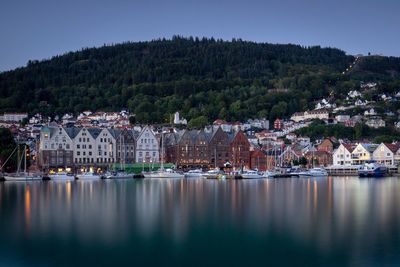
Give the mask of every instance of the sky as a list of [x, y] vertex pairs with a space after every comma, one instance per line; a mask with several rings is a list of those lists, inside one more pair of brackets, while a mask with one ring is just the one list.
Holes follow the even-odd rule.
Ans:
[[290, 43], [308, 46], [316, 45], [339, 48], [350, 54], [381, 54], [391, 56], [400, 56], [400, 0], [241, 0], [120, 0], [0, 0], [0, 72], [27, 65], [27, 60], [40, 60], [83, 48], [130, 41], [142, 41], [160, 38], [170, 38], [174, 35], [222, 38], [226, 40], [237, 38], [250, 41], [274, 43]]

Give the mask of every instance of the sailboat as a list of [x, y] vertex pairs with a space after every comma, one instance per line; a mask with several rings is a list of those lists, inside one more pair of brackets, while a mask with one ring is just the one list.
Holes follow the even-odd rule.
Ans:
[[[20, 160], [20, 153], [19, 144], [17, 144], [17, 147], [12, 153], [3, 165], [2, 167], [4, 166], [11, 157], [16, 150], [17, 150], [17, 158], [18, 156], [17, 162], [18, 166], [17, 167], [17, 171], [16, 173], [6, 174], [4, 176], [4, 180], [7, 181], [25, 181], [38, 180], [42, 180], [42, 176], [40, 175], [27, 172], [26, 151], [26, 143], [24, 146], [24, 150], [23, 155]], [[21, 165], [23, 160], [24, 162], [24, 170], [25, 171], [21, 172]]]
[[[120, 161], [120, 170], [116, 171], [107, 172], [104, 176], [104, 178], [109, 179], [126, 179], [133, 178], [133, 175], [128, 173], [125, 171], [126, 167], [125, 165], [126, 157], [126, 151], [125, 140], [122, 140], [122, 138], [120, 138], [120, 154], [121, 152]], [[124, 150], [121, 148], [124, 147]], [[122, 131], [121, 134], [122, 136]]]
[[163, 134], [162, 132], [161, 139], [161, 164], [160, 169], [156, 171], [144, 172], [143, 171], [143, 176], [146, 178], [183, 178], [185, 177], [184, 174], [179, 173], [170, 168], [166, 169], [164, 169], [164, 141]]
[[298, 173], [299, 177], [328, 177], [328, 173], [324, 168], [318, 167], [314, 167], [314, 150], [315, 148], [313, 146], [312, 155], [312, 168], [306, 171]]

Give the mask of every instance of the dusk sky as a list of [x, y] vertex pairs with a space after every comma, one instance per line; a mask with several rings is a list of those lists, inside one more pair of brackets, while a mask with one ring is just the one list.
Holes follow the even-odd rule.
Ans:
[[337, 0], [333, 1], [315, 0], [248, 0], [244, 1], [228, 0], [147, 0], [139, 1], [117, 0], [109, 1], [97, 0], [81, 1], [71, 0], [67, 1], [47, 0], [26, 1], [20, 0], [2, 0], [0, 4], [0, 34], [1, 38], [0, 55], [0, 72], [25, 65], [29, 59], [44, 59], [67, 52], [78, 50], [82, 48], [122, 42], [148, 40], [165, 37], [170, 38], [174, 35], [222, 38], [228, 40], [233, 38], [261, 42], [327, 46], [340, 48], [350, 54], [367, 54], [368, 52], [387, 55], [400, 56], [400, 1], [396, 0]]

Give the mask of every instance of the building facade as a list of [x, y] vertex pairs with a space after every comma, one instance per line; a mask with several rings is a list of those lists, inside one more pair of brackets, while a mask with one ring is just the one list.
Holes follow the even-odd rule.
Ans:
[[156, 136], [154, 132], [150, 129], [151, 128], [147, 126], [143, 128], [136, 141], [136, 147], [135, 151], [136, 155], [136, 162], [139, 163], [159, 163], [160, 161], [160, 147], [159, 140]]

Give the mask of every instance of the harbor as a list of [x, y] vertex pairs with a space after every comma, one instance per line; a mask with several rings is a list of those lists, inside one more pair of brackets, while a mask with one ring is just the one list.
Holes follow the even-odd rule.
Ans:
[[[383, 179], [363, 179], [337, 176], [321, 179], [300, 179], [296, 178], [236, 180], [219, 181], [212, 179], [125, 179], [54, 181], [10, 182], [0, 183], [0, 256], [5, 266], [53, 266], [57, 265], [80, 266], [102, 265], [111, 266], [123, 266], [132, 264], [157, 266], [165, 264], [166, 257], [170, 265], [211, 266], [228, 264], [232, 266], [254, 266], [263, 261], [273, 265], [295, 266], [300, 262], [307, 262], [307, 266], [350, 266], [355, 260], [363, 265], [370, 260], [384, 264], [397, 261], [400, 254], [398, 247], [389, 245], [400, 241], [396, 233], [399, 226], [400, 211], [396, 207], [400, 185], [400, 179], [391, 177]], [[371, 252], [382, 248], [383, 243], [388, 243], [383, 248], [391, 253], [384, 254]], [[204, 257], [206, 245], [209, 257]]]

